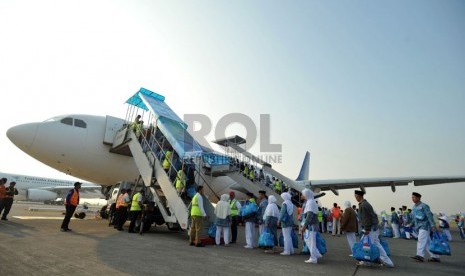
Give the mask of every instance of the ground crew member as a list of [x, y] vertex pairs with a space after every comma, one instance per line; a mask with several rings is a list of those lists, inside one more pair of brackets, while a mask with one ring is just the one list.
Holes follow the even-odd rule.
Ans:
[[115, 202], [116, 206], [115, 208], [114, 215], [113, 224], [115, 229], [118, 228], [119, 221], [120, 215], [120, 211], [119, 209], [121, 205], [122, 199], [126, 190], [127, 189], [121, 189], [121, 191], [117, 198], [116, 203]]
[[70, 190], [67, 195], [65, 200], [66, 214], [61, 226], [61, 231], [64, 232], [71, 231], [68, 226], [71, 218], [73, 215], [75, 211], [77, 206], [78, 206], [80, 197], [79, 196], [79, 191], [81, 187], [81, 183], [79, 182], [75, 182], [74, 185], [74, 189]]
[[[380, 256], [380, 260], [382, 264], [388, 267], [395, 267], [392, 261], [387, 255], [379, 240], [379, 231], [378, 226], [379, 222], [378, 217], [370, 203], [364, 199], [365, 191], [355, 190], [355, 198], [359, 203], [360, 221], [362, 228], [365, 232], [364, 236], [369, 236], [373, 245], [377, 246], [379, 250]], [[360, 265], [364, 264], [364, 262], [357, 263]]]
[[16, 188], [15, 189], [16, 182], [12, 181], [14, 182], [10, 182], [10, 186], [6, 188], [5, 189], [5, 194], [0, 207], [0, 214], [1, 214], [3, 210], [3, 215], [1, 219], [2, 220], [8, 220], [7, 217], [9, 213], [12, 206], [13, 202], [14, 195], [18, 195], [18, 192]]
[[1, 178], [0, 181], [0, 209], [3, 210], [3, 201], [6, 195], [6, 189], [5, 185], [7, 181], [7, 179], [5, 178]]
[[282, 189], [280, 180], [276, 178], [275, 187], [275, 192], [279, 194], [280, 194]]
[[321, 207], [318, 207], [318, 220], [320, 232], [323, 233], [323, 212]]
[[255, 171], [253, 166], [251, 166], [251, 168], [249, 172], [249, 179], [253, 182], [255, 179]]
[[130, 210], [130, 215], [131, 219], [128, 231], [128, 233], [135, 233], [134, 228], [137, 220], [139, 220], [141, 216], [143, 207], [143, 199], [145, 195], [145, 192], [146, 191], [142, 190], [133, 195]]
[[239, 221], [239, 217], [238, 215], [240, 210], [242, 206], [241, 206], [240, 202], [235, 199], [235, 194], [232, 190], [229, 194], [230, 196], [230, 200], [231, 218], [232, 218], [231, 225], [231, 229], [232, 239], [231, 243], [236, 243], [237, 237], [237, 228]]
[[140, 123], [141, 115], [137, 115], [134, 121], [131, 125], [131, 127], [134, 132], [136, 132], [137, 125]]
[[247, 178], [249, 174], [249, 168], [247, 164], [245, 164], [243, 173], [244, 177], [246, 177]]
[[118, 211], [118, 217], [117, 224], [115, 224], [117, 230], [122, 231], [123, 229], [122, 227], [126, 221], [128, 216], [128, 208], [130, 201], [129, 193], [132, 190], [128, 189], [127, 190], [123, 189], [122, 192], [122, 196], [120, 202], [119, 208], [117, 209]]
[[178, 195], [181, 195], [182, 192], [184, 192], [186, 185], [186, 167], [185, 165], [182, 169], [177, 172], [176, 180], [176, 184], [175, 185]]
[[172, 159], [173, 152], [171, 147], [169, 147], [165, 154], [165, 157], [162, 164], [163, 168], [166, 171], [164, 172], [168, 172], [170, 168], [170, 166]]
[[[197, 186], [197, 192], [194, 196], [191, 203], [192, 205], [190, 214], [192, 219], [192, 223], [190, 231], [190, 238], [189, 236], [191, 246], [195, 245], [197, 247], [204, 247], [200, 240], [200, 233], [202, 229], [202, 222], [205, 217], [206, 219], [206, 213], [203, 207], [203, 186]], [[195, 239], [195, 244], [194, 242]]]
[[415, 226], [418, 231], [417, 255], [411, 258], [424, 263], [425, 252], [427, 251], [431, 257], [428, 261], [431, 262], [440, 262], [439, 255], [433, 254], [428, 250], [430, 242], [430, 233], [431, 231], [435, 232], [437, 229], [432, 213], [429, 206], [421, 201], [421, 194], [414, 192], [412, 194], [412, 200], [414, 204], [413, 211], [413, 221]]

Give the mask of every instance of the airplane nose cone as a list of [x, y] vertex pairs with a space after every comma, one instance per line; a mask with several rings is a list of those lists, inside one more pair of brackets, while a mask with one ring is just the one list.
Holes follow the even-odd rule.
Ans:
[[15, 126], [7, 130], [7, 136], [10, 140], [12, 142], [19, 148], [24, 151], [28, 151], [31, 146], [34, 140], [37, 130], [37, 124], [25, 124], [21, 125]]

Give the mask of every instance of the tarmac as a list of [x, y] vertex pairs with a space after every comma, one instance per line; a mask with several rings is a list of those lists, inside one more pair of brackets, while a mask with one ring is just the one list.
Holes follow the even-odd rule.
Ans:
[[[7, 221], [0, 221], [0, 275], [51, 275], [55, 274], [80, 275], [238, 275], [371, 275], [465, 275], [465, 241], [460, 239], [455, 223], [451, 223], [453, 240], [450, 244], [452, 249], [452, 256], [442, 256], [441, 263], [416, 262], [409, 257], [416, 254], [416, 240], [387, 239], [391, 249], [391, 258], [395, 264], [394, 268], [378, 266], [367, 267], [356, 265], [354, 259], [349, 257], [350, 251], [345, 236], [334, 237], [329, 234], [323, 234], [327, 244], [328, 251], [317, 265], [304, 263], [308, 256], [297, 255], [289, 256], [265, 253], [260, 249], [245, 249], [244, 227], [239, 227], [238, 243], [227, 247], [208, 246], [201, 248], [188, 246], [188, 238], [186, 232], [172, 232], [163, 226], [153, 227], [151, 231], [142, 235], [116, 231], [113, 227], [108, 227], [108, 220], [96, 219], [90, 212], [84, 220], [73, 219], [70, 224], [71, 232], [59, 232], [63, 215], [57, 210], [29, 211], [29, 207], [37, 207], [37, 205], [15, 203]], [[300, 240], [298, 246], [303, 247]]]

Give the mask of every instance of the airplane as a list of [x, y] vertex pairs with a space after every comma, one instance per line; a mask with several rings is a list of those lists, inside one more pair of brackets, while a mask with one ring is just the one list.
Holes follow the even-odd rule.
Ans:
[[[64, 198], [70, 189], [74, 188], [74, 181], [56, 179], [41, 177], [7, 173], [0, 172], [0, 178], [7, 178], [8, 183], [13, 181], [17, 183], [15, 187], [18, 191], [18, 195], [14, 197], [16, 200], [20, 200], [44, 202], [49, 202], [57, 199], [58, 198]], [[102, 196], [101, 190], [101, 186], [91, 183], [82, 183], [80, 192], [82, 197], [97, 198]]]
[[[104, 186], [112, 186], [116, 183], [124, 180], [133, 181], [137, 179], [140, 174], [133, 158], [128, 154], [115, 154], [110, 151], [117, 132], [132, 122], [111, 116], [102, 116], [79, 114], [69, 114], [54, 117], [42, 122], [37, 122], [18, 125], [8, 129], [7, 136], [17, 147], [32, 157], [53, 168], [65, 173], [87, 181], [99, 183]], [[263, 163], [262, 167], [265, 173], [275, 176], [283, 181], [289, 187], [298, 191], [308, 188], [317, 193], [324, 191], [331, 191], [338, 196], [338, 190], [359, 188], [365, 192], [365, 188], [387, 186], [395, 193], [396, 186], [404, 186], [412, 183], [416, 186], [460, 182], [465, 182], [465, 176], [443, 177], [399, 177], [331, 180], [308, 180], [309, 154], [306, 154], [299, 176], [295, 181], [276, 171], [267, 163]], [[245, 191], [239, 182], [235, 181], [226, 176], [213, 179], [212, 189], [215, 194], [228, 193], [231, 189]], [[151, 95], [155, 94], [157, 98], [164, 97], [148, 90], [142, 88], [136, 93]]]

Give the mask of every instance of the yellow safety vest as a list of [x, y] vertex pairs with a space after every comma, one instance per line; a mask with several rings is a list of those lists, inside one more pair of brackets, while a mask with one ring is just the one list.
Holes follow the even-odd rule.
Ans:
[[251, 170], [249, 174], [249, 178], [252, 180], [254, 180], [254, 176], [255, 176], [254, 170]]
[[165, 155], [165, 157], [162, 165], [165, 170], [170, 168], [170, 164], [172, 153], [172, 151], [167, 151]]
[[247, 175], [249, 171], [248, 167], [246, 165], [244, 168], [244, 174]]
[[238, 200], [234, 199], [230, 201], [230, 207], [231, 213], [230, 211], [231, 216], [237, 216], [238, 214], [237, 201]]
[[183, 170], [182, 169], [178, 171], [176, 181], [176, 189], [181, 189], [185, 187], [186, 185], [186, 176]]
[[275, 189], [279, 191], [281, 190], [281, 184], [279, 180], [277, 180], [275, 184]]
[[196, 193], [193, 198], [192, 200], [191, 215], [192, 216], [197, 216], [202, 217], [203, 215], [199, 207], [198, 202], [199, 197], [199, 193]]
[[141, 208], [137, 200], [137, 199], [140, 194], [139, 192], [135, 194], [134, 194], [132, 198], [132, 202], [131, 206], [130, 211], [141, 211]]

